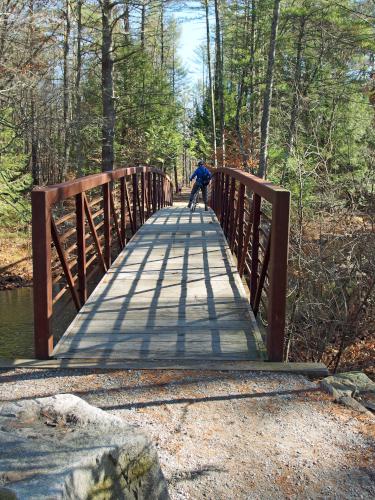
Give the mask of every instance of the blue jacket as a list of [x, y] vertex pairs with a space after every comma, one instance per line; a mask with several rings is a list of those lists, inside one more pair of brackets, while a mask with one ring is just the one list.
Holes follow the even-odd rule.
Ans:
[[205, 184], [208, 184], [212, 177], [211, 173], [209, 171], [206, 167], [202, 166], [199, 166], [191, 176], [190, 179], [191, 182], [195, 177], [198, 185], [201, 186]]

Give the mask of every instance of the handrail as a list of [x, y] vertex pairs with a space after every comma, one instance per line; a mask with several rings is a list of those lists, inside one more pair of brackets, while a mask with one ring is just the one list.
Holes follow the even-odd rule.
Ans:
[[[125, 246], [128, 240], [148, 218], [153, 213], [159, 209], [173, 204], [173, 185], [169, 176], [159, 169], [149, 166], [119, 168], [113, 171], [90, 175], [60, 184], [34, 188], [31, 195], [32, 203], [32, 231], [34, 294], [34, 322], [35, 356], [40, 359], [46, 359], [51, 355], [54, 345], [52, 325], [53, 307], [68, 291], [78, 311], [90, 295], [89, 280], [94, 274], [103, 273], [110, 267], [112, 260]], [[55, 213], [62, 217], [55, 221]]]
[[210, 204], [220, 221], [232, 252], [237, 259], [238, 271], [248, 285], [251, 305], [255, 315], [266, 323], [268, 360], [273, 361], [282, 361], [284, 357], [287, 275], [289, 228], [290, 192], [269, 182], [238, 169], [226, 168], [209, 169], [213, 175]]
[[152, 166], [139, 166], [137, 167], [125, 167], [111, 171], [94, 174], [55, 185], [51, 185], [40, 187], [35, 187], [32, 192], [37, 192], [42, 191], [48, 193], [50, 203], [56, 203], [64, 200], [69, 197], [110, 182], [114, 182], [126, 176], [143, 173], [156, 173], [164, 177], [168, 182], [172, 183], [170, 177], [164, 172]]

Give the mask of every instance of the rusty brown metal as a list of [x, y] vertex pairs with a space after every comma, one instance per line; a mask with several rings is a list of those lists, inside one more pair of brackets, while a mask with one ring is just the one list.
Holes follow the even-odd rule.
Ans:
[[60, 242], [58, 233], [53, 217], [51, 217], [51, 232], [52, 240], [54, 244], [60, 260], [64, 273], [68, 285], [75, 305], [77, 310], [77, 311], [81, 308], [81, 304], [74, 283], [73, 277], [67, 261], [67, 258], [64, 250]]
[[111, 188], [110, 183], [107, 183], [102, 186], [103, 194], [103, 198], [104, 222], [104, 232], [105, 248], [104, 253], [106, 265], [107, 269], [109, 269], [111, 262], [111, 246], [112, 242], [111, 241], [112, 237], [111, 232], [111, 220], [110, 197], [110, 190]]
[[235, 179], [243, 184], [250, 190], [257, 193], [260, 197], [265, 199], [273, 204], [277, 197], [279, 193], [287, 193], [288, 191], [281, 187], [275, 185], [271, 182], [267, 180], [262, 179], [256, 176], [239, 169], [226, 167], [224, 168], [221, 167], [216, 169], [212, 168], [209, 168], [210, 172], [216, 175], [221, 173]]
[[64, 200], [77, 194], [83, 192], [90, 190], [108, 183], [117, 181], [122, 177], [149, 171], [158, 173], [157, 174], [167, 178], [170, 184], [172, 184], [169, 176], [160, 170], [154, 167], [149, 167], [144, 166], [140, 167], [132, 167], [122, 168], [107, 172], [92, 175], [76, 179], [72, 181], [68, 181], [64, 183], [49, 186], [41, 188], [43, 191], [48, 192], [48, 200], [51, 205]]
[[85, 211], [87, 219], [93, 239], [96, 247], [99, 258], [99, 262], [100, 262], [102, 266], [103, 272], [107, 272], [107, 268], [103, 253], [101, 246], [92, 216], [90, 208], [88, 204], [87, 198], [85, 194], [83, 193]]
[[131, 206], [129, 192], [126, 180], [126, 177], [125, 180], [125, 190], [126, 204], [127, 206], [129, 219], [132, 233], [134, 235], [136, 231], [133, 219]]
[[161, 176], [159, 175], [157, 175], [157, 207], [159, 211], [162, 207], [161, 200]]
[[238, 270], [241, 277], [242, 277], [244, 273], [246, 257], [248, 252], [248, 248], [250, 241], [252, 230], [252, 223], [253, 219], [251, 213], [247, 224], [247, 225], [241, 256]]
[[[33, 189], [32, 195], [32, 228], [33, 250], [34, 292], [35, 355], [41, 359], [49, 358], [53, 349], [53, 334], [51, 324], [53, 306], [69, 289], [77, 309], [87, 300], [88, 292], [87, 284], [88, 280], [87, 269], [97, 259], [105, 273], [111, 262], [111, 244], [112, 220], [121, 248], [125, 245], [127, 216], [134, 235], [138, 220], [142, 223], [151, 213], [151, 200], [155, 211], [157, 194], [159, 199], [164, 195], [164, 204], [172, 199], [169, 191], [173, 188], [170, 178], [163, 172], [153, 167], [143, 166], [122, 168], [114, 171], [93, 175], [56, 185]], [[56, 225], [51, 215], [53, 207], [69, 198], [75, 198], [75, 210], [59, 218]], [[133, 204], [130, 203], [126, 177], [131, 176], [136, 179], [139, 174], [141, 178], [142, 188], [142, 202], [140, 201], [138, 187], [133, 192]], [[117, 214], [113, 200], [112, 186], [115, 181], [120, 181], [120, 193], [121, 215]], [[64, 275], [68, 284], [53, 297], [52, 290], [53, 283], [59, 283]], [[88, 202], [85, 192], [101, 187], [103, 194]], [[164, 194], [160, 193], [162, 183], [158, 182], [155, 190], [153, 179], [163, 179]], [[59, 235], [57, 224], [60, 230], [64, 223], [68, 223], [68, 229]], [[102, 203], [102, 208], [97, 209], [93, 217], [90, 208]], [[52, 241], [56, 249], [57, 257], [52, 259]], [[103, 234], [99, 237], [97, 229], [103, 227]], [[87, 240], [91, 234], [93, 242], [87, 246]], [[96, 255], [88, 255], [92, 250], [96, 248]], [[59, 261], [62, 268], [62, 273], [57, 266]], [[90, 230], [86, 232], [86, 219]], [[70, 227], [75, 218], [75, 227]], [[97, 271], [95, 266], [90, 275]], [[52, 264], [55, 270], [52, 278]], [[71, 252], [77, 251], [76, 258]], [[69, 241], [75, 237], [76, 242]], [[95, 224], [94, 217], [98, 219]]]
[[284, 338], [286, 310], [287, 272], [288, 255], [289, 221], [290, 193], [286, 191], [280, 192], [272, 206], [272, 221], [271, 230], [272, 234], [270, 254], [269, 284], [268, 299], [268, 325], [267, 348], [270, 361], [280, 361], [283, 359], [284, 347]]
[[136, 227], [140, 227], [143, 223], [142, 210], [141, 200], [140, 198], [139, 183], [140, 185], [138, 176], [137, 178], [136, 189], [136, 204], [138, 208], [138, 217], [139, 225]]
[[148, 219], [151, 215], [151, 205], [152, 189], [152, 185], [151, 172], [148, 172], [147, 175], [146, 189], [147, 197], [146, 203], [147, 207], [147, 217]]
[[86, 260], [86, 244], [85, 221], [85, 210], [83, 193], [80, 193], [75, 196], [76, 206], [76, 218], [77, 240], [77, 250], [78, 284], [78, 290], [81, 304], [85, 303], [87, 299], [87, 293]]
[[137, 208], [138, 182], [137, 175], [135, 172], [132, 176], [132, 213], [134, 228], [134, 232], [136, 232], [138, 228], [137, 213]]
[[231, 247], [231, 241], [232, 231], [234, 228], [234, 213], [235, 191], [235, 179], [229, 177], [229, 187], [230, 185], [229, 194], [229, 199], [227, 205], [227, 211], [225, 219], [225, 227], [224, 231], [227, 237], [228, 241]]
[[245, 187], [241, 182], [240, 184], [238, 195], [238, 206], [237, 210], [238, 216], [238, 233], [237, 256], [237, 261], [239, 262], [242, 255], [243, 240], [244, 222], [244, 214], [245, 192]]
[[120, 229], [118, 218], [115, 207], [113, 195], [113, 191], [111, 189], [110, 194], [110, 206], [113, 220], [120, 248], [122, 250], [125, 246], [123, 241], [122, 236]]
[[145, 201], [146, 197], [145, 188], [145, 173], [143, 172], [141, 172], [141, 199], [140, 208], [141, 224], [144, 224], [145, 220]]
[[271, 238], [271, 232], [268, 237], [263, 260], [261, 271], [259, 278], [259, 281], [254, 301], [253, 310], [255, 316], [258, 316], [259, 307], [263, 290], [265, 279], [267, 272], [270, 258]]
[[258, 284], [258, 265], [259, 243], [259, 228], [260, 220], [261, 202], [261, 198], [255, 191], [253, 194], [253, 205], [252, 214], [253, 218], [252, 223], [252, 231], [251, 254], [251, 265], [250, 288], [250, 303], [253, 308]]
[[33, 260], [34, 305], [34, 327], [35, 333], [34, 337], [35, 351], [35, 356], [39, 359], [48, 359], [53, 349], [53, 338], [51, 322], [52, 316], [52, 282], [51, 259], [51, 214], [48, 193], [42, 190], [35, 189], [32, 193], [32, 238]]
[[[267, 312], [267, 348], [269, 361], [281, 361], [283, 357], [286, 299], [290, 193], [286, 190], [267, 181], [237, 169], [226, 168], [210, 169], [213, 175], [213, 186], [212, 207], [220, 221], [232, 252], [237, 255], [239, 275], [245, 277], [250, 290], [250, 302], [253, 309], [257, 314], [261, 303]], [[240, 183], [237, 199], [237, 207], [234, 215], [233, 208], [233, 185], [236, 181]], [[272, 218], [262, 212], [262, 199], [272, 204]], [[246, 192], [253, 192], [253, 200], [250, 210], [245, 210], [244, 201]], [[264, 252], [261, 271], [259, 276], [260, 252]], [[260, 235], [268, 239], [265, 248], [260, 241]], [[268, 289], [266, 294], [265, 287], [265, 281], [268, 275]], [[271, 222], [272, 239], [267, 231]], [[267, 223], [263, 229], [260, 224], [263, 219]], [[245, 217], [247, 213], [247, 219], [246, 230], [244, 235]]]
[[156, 191], [156, 173], [152, 173], [151, 176], [152, 174], [152, 207], [153, 213], [157, 210]]
[[221, 224], [224, 230], [224, 232], [226, 232], [226, 228], [229, 208], [229, 194], [230, 178], [228, 174], [226, 174], [225, 177], [224, 186], [225, 184], [224, 191], [224, 198], [222, 201], [221, 220]]
[[124, 248], [126, 244], [126, 200], [125, 185], [126, 181], [125, 177], [124, 177], [120, 179], [120, 210], [121, 214], [120, 217], [121, 233], [121, 237], [123, 245]]

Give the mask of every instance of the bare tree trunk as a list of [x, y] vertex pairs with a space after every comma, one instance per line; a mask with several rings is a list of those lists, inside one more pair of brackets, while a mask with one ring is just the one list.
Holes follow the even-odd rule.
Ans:
[[142, 4], [141, 13], [141, 46], [143, 50], [145, 46], [145, 30], [146, 12], [146, 6], [143, 0]]
[[215, 108], [215, 104], [214, 91], [212, 79], [211, 55], [210, 40], [209, 10], [208, 4], [208, 0], [205, 0], [206, 24], [207, 51], [207, 63], [208, 67], [209, 87], [211, 110], [212, 132], [212, 140], [214, 156], [214, 163], [215, 169], [217, 166], [217, 146], [216, 129]]
[[214, 0], [215, 9], [216, 37], [216, 56], [215, 81], [216, 93], [219, 104], [220, 139], [220, 145], [222, 149], [222, 166], [225, 166], [225, 117], [223, 79], [223, 52], [221, 32], [220, 13], [220, 0]]
[[302, 67], [302, 47], [305, 30], [306, 18], [303, 16], [300, 21], [300, 26], [297, 44], [296, 62], [293, 86], [294, 84], [294, 90], [291, 110], [289, 130], [286, 148], [286, 152], [284, 165], [281, 182], [284, 182], [288, 162], [289, 158], [293, 151], [295, 145], [299, 107], [300, 91]]
[[254, 138], [255, 130], [255, 90], [254, 86], [255, 60], [255, 30], [257, 18], [256, 9], [256, 0], [252, 0], [251, 15], [250, 47], [250, 81], [249, 85], [250, 101], [250, 153], [253, 158], [255, 150], [255, 142]]
[[35, 95], [33, 89], [31, 91], [31, 141], [30, 139], [31, 145], [31, 170], [34, 187], [35, 186], [40, 184], [40, 171], [38, 161], [38, 142], [36, 130], [36, 124], [35, 101]]
[[272, 101], [273, 84], [274, 76], [274, 67], [276, 43], [280, 10], [280, 0], [275, 0], [274, 3], [273, 18], [272, 23], [268, 59], [268, 64], [266, 80], [266, 88], [264, 97], [262, 118], [261, 123], [261, 133], [260, 156], [258, 172], [258, 176], [262, 178], [266, 178], [269, 135], [270, 113]]
[[173, 42], [172, 51], [172, 93], [174, 97], [175, 95], [175, 47]]
[[102, 0], [102, 90], [102, 117], [103, 121], [102, 128], [102, 170], [105, 171], [113, 170], [114, 162], [114, 146], [115, 124], [114, 94], [113, 73], [112, 44], [112, 35], [111, 26], [113, 3], [109, 0]]
[[126, 0], [124, 6], [124, 14], [123, 18], [124, 26], [124, 32], [125, 44], [128, 44], [130, 40], [130, 27], [129, 8], [129, 4], [128, 0]]
[[76, 129], [75, 133], [76, 153], [78, 176], [82, 176], [83, 163], [83, 159], [81, 139], [82, 139], [81, 132], [81, 123], [82, 119], [81, 114], [81, 91], [80, 87], [81, 83], [82, 59], [82, 8], [83, 0], [77, 0], [77, 47], [76, 64], [75, 87], [75, 121]]
[[65, 0], [65, 26], [64, 39], [63, 62], [63, 83], [64, 87], [63, 110], [64, 134], [64, 141], [63, 160], [60, 175], [60, 182], [64, 181], [66, 177], [68, 168], [70, 152], [70, 115], [69, 117], [70, 107], [69, 72], [70, 34], [70, 4], [69, 0]]
[[163, 0], [161, 0], [161, 5], [160, 3], [161, 9], [161, 14], [160, 12], [161, 18], [161, 32], [160, 34], [161, 45], [160, 64], [162, 69], [164, 65], [164, 9]]
[[177, 166], [177, 162], [175, 158], [174, 163], [174, 175], [175, 187], [175, 191], [178, 195], [178, 177]]
[[244, 144], [241, 128], [240, 117], [243, 99], [244, 91], [244, 71], [241, 75], [241, 80], [238, 87], [238, 94], [236, 110], [235, 121], [235, 127], [238, 141], [242, 160], [243, 167], [246, 169], [248, 156], [247, 156]]
[[[33, 185], [39, 185], [41, 180], [40, 171], [38, 160], [38, 150], [37, 127], [37, 120], [35, 106], [35, 92], [32, 87], [30, 90], [30, 117], [31, 121], [30, 128], [30, 148], [31, 152], [30, 156], [31, 172], [33, 181]], [[33, 51], [34, 39], [34, 0], [29, 0], [29, 41], [31, 52]], [[7, 18], [5, 15], [4, 17], [6, 20]]]

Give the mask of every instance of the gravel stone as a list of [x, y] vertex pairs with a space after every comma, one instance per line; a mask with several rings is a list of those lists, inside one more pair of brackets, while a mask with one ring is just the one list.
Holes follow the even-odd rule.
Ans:
[[139, 426], [151, 439], [157, 448], [160, 464], [168, 483], [169, 494], [173, 500], [209, 498], [213, 500], [244, 499], [331, 499], [375, 498], [374, 459], [375, 430], [373, 421], [366, 415], [334, 403], [332, 397], [321, 391], [318, 384], [300, 375], [259, 372], [158, 371], [44, 370], [18, 369], [0, 373], [0, 401], [16, 401], [23, 398], [50, 396], [60, 393], [74, 393], [89, 403], [123, 419], [127, 424]]

